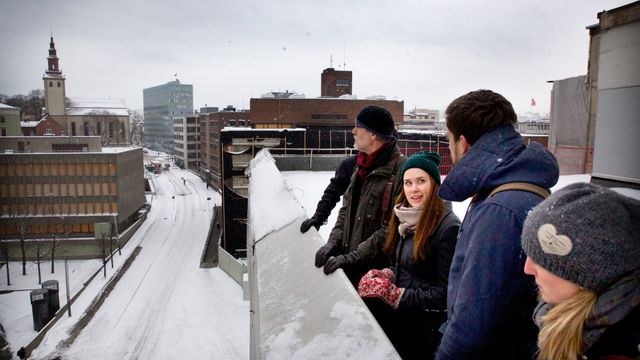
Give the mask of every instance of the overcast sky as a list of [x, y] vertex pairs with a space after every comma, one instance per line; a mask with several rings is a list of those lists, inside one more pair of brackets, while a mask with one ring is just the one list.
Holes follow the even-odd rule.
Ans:
[[[379, 0], [248, 0], [244, 1], [146, 0], [111, 1], [83, 0], [0, 0], [0, 27], [2, 55], [0, 59], [0, 92], [8, 95], [23, 94], [42, 87], [50, 34], [52, 30], [69, 97], [100, 97], [123, 98], [131, 109], [143, 109], [142, 89], [172, 81], [175, 73], [182, 83], [194, 85], [194, 107], [234, 105], [238, 108], [248, 108], [250, 99], [270, 91], [295, 91], [314, 98], [320, 95], [320, 74], [333, 57], [333, 68], [353, 70], [353, 92], [360, 98], [382, 94], [391, 100], [404, 100], [406, 112], [415, 107], [443, 110], [451, 100], [471, 90], [488, 88], [501, 93], [512, 102], [517, 112], [549, 112], [550, 85], [546, 81], [586, 74], [589, 36], [585, 27], [597, 23], [597, 13], [626, 4], [631, 0], [493, 1]], [[530, 103], [533, 97], [537, 102], [535, 109]]]

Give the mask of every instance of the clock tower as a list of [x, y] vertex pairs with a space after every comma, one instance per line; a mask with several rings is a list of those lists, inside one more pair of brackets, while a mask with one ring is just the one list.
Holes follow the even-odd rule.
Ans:
[[51, 35], [49, 53], [47, 60], [48, 66], [43, 77], [44, 84], [45, 106], [45, 113], [55, 116], [56, 115], [65, 115], [66, 103], [65, 77], [62, 73], [59, 67], [59, 60], [56, 51], [53, 38]]

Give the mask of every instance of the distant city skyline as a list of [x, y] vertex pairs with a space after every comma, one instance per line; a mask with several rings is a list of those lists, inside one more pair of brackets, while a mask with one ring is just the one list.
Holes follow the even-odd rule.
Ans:
[[320, 73], [333, 62], [333, 68], [353, 70], [353, 93], [361, 99], [375, 95], [385, 95], [388, 100], [404, 100], [405, 112], [417, 107], [443, 111], [451, 100], [469, 91], [484, 87], [500, 92], [511, 101], [518, 113], [549, 111], [551, 84], [546, 82], [581, 75], [587, 72], [589, 33], [586, 27], [598, 22], [597, 13], [631, 3], [621, 0], [545, 2], [499, 0], [490, 2], [417, 0], [394, 2], [380, 0], [347, 2], [332, 0], [321, 2], [290, 1], [192, 2], [178, 5], [165, 0], [112, 3], [89, 0], [84, 2], [14, 1], [1, 2], [0, 31], [5, 34], [0, 62], [0, 92], [7, 95], [26, 94], [32, 89], [43, 89], [42, 76], [45, 70], [49, 36], [53, 33], [62, 71], [66, 78], [68, 97], [123, 98], [130, 109], [143, 110], [143, 88], [164, 84], [177, 78], [183, 83], [193, 85], [194, 108], [231, 105], [238, 109], [249, 109], [250, 98], [272, 91], [295, 91], [309, 98], [320, 96]]

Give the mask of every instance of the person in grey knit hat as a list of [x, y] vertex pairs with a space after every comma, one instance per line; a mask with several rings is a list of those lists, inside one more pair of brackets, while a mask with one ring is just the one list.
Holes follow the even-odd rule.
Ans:
[[540, 292], [540, 302], [534, 313], [534, 320], [540, 328], [538, 339], [538, 359], [574, 359], [584, 356], [590, 359], [608, 355], [621, 355], [634, 359], [640, 356], [640, 201], [600, 186], [586, 183], [575, 183], [555, 192], [532, 210], [525, 221], [521, 241], [527, 257], [524, 272], [534, 276]]

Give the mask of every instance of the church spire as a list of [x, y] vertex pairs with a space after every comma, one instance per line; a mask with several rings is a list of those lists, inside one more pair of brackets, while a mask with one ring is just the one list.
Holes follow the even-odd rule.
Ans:
[[48, 68], [46, 72], [47, 75], [60, 75], [62, 74], [59, 68], [59, 64], [58, 61], [59, 61], [55, 47], [55, 42], [54, 44], [53, 36], [51, 36], [50, 41], [49, 55], [47, 59], [48, 63]]

